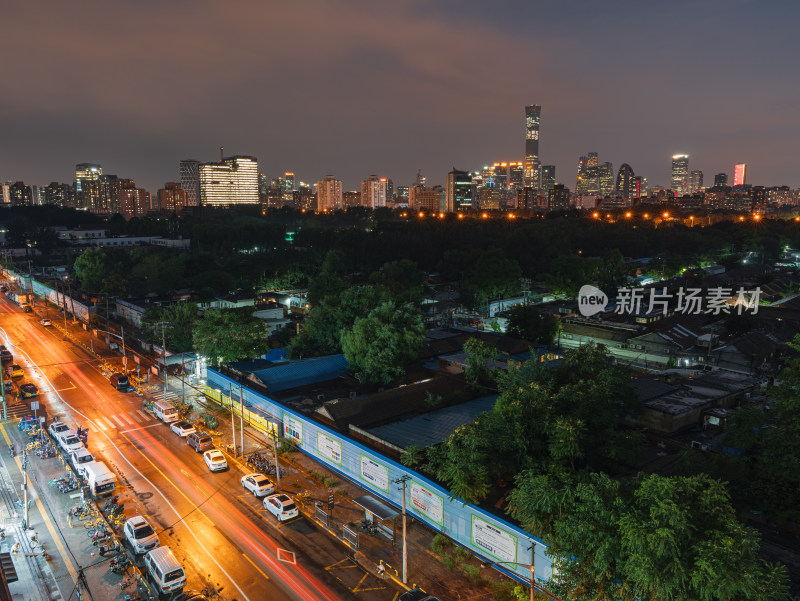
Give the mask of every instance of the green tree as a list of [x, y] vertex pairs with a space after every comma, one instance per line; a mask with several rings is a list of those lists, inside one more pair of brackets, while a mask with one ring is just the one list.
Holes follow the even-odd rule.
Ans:
[[248, 308], [239, 309], [207, 309], [203, 318], [197, 320], [193, 329], [194, 347], [199, 354], [209, 358], [215, 364], [222, 364], [237, 360], [253, 358], [261, 355], [269, 350], [267, 328], [263, 321], [252, 316], [252, 310]]
[[111, 251], [101, 248], [92, 248], [84, 251], [74, 262], [74, 267], [76, 274], [80, 280], [84, 289], [90, 292], [114, 295], [120, 295], [125, 293], [127, 289], [127, 281], [129, 269], [128, 264], [128, 255], [123, 252], [116, 250]]
[[[161, 307], [148, 308], [142, 318], [141, 325], [142, 336], [148, 341], [160, 343], [164, 337], [167, 348], [176, 352], [187, 352], [193, 349], [193, 327], [198, 318], [198, 308], [195, 302], [183, 302]], [[162, 337], [162, 322], [164, 326]]]
[[559, 320], [551, 315], [543, 315], [532, 305], [519, 305], [509, 310], [507, 331], [508, 335], [519, 337], [534, 343], [550, 344], [558, 334], [560, 326]]
[[519, 293], [520, 287], [521, 269], [515, 260], [507, 258], [502, 250], [496, 248], [492, 248], [479, 253], [477, 260], [467, 276], [461, 283], [461, 291], [463, 302], [476, 309], [485, 309], [488, 299], [506, 297]]
[[467, 368], [465, 372], [465, 376], [469, 382], [477, 384], [485, 385], [490, 384], [492, 368], [488, 365], [495, 360], [498, 353], [497, 348], [493, 345], [476, 337], [473, 337], [466, 341], [463, 348], [466, 355]]
[[410, 303], [397, 306], [394, 302], [388, 301], [375, 308], [365, 317], [356, 319], [353, 329], [343, 332], [341, 342], [342, 349], [349, 364], [358, 379], [363, 382], [386, 384], [403, 375], [405, 366], [417, 357], [424, 343], [425, 337], [425, 328], [421, 313]]

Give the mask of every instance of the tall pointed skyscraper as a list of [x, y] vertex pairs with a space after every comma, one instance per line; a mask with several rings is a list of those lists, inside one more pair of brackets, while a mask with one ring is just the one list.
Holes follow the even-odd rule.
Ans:
[[524, 185], [527, 187], [540, 188], [540, 182], [539, 133], [540, 122], [541, 106], [537, 105], [530, 105], [525, 107], [525, 115], [526, 119], [525, 128], [525, 148], [524, 171]]

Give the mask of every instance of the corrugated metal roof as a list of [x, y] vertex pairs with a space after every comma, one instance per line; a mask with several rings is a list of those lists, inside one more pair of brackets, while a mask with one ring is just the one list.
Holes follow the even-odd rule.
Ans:
[[276, 392], [302, 386], [335, 379], [347, 372], [347, 363], [343, 354], [305, 359], [276, 365], [263, 369], [257, 370], [252, 372], [255, 377], [267, 386], [269, 391]]
[[472, 423], [477, 416], [490, 410], [494, 405], [498, 395], [490, 395], [451, 407], [427, 413], [405, 420], [370, 429], [370, 433], [386, 441], [403, 448], [414, 445], [422, 449], [439, 443], [447, 439], [454, 430], [465, 424]]

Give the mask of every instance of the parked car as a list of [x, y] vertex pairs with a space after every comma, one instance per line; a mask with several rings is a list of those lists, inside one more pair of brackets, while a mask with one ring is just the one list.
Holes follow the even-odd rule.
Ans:
[[52, 324], [51, 320], [47, 318], [44, 318], [40, 320], [40, 324], [45, 327], [50, 327]]
[[180, 421], [174, 422], [170, 425], [170, 429], [181, 437], [183, 438], [197, 431], [196, 429], [190, 422], [183, 420]]
[[48, 430], [52, 438], [57, 438], [61, 433], [66, 432], [70, 430], [69, 426], [65, 423], [60, 421], [55, 421], [49, 425]]
[[292, 499], [287, 494], [274, 494], [265, 498], [263, 502], [264, 508], [271, 513], [281, 522], [297, 517], [299, 514], [298, 508]]
[[30, 383], [26, 383], [19, 386], [19, 394], [20, 398], [30, 398], [38, 396], [38, 388], [34, 384]]
[[23, 312], [29, 313], [32, 312], [32, 307], [31, 309], [30, 305], [24, 304], [20, 306], [22, 307]]
[[56, 437], [57, 442], [61, 449], [67, 454], [77, 450], [83, 448], [83, 444], [75, 432], [71, 430], [64, 431]]
[[206, 464], [210, 471], [214, 472], [227, 470], [228, 466], [227, 462], [223, 454], [219, 450], [213, 449], [205, 452], [203, 456]]
[[159, 546], [159, 541], [155, 532], [146, 519], [140, 516], [134, 516], [126, 521], [123, 529], [125, 538], [136, 554], [140, 554], [145, 553]]
[[12, 378], [18, 378], [24, 376], [24, 372], [20, 366], [16, 364], [10, 364], [6, 369], [8, 376]]
[[262, 497], [275, 493], [275, 488], [271, 481], [264, 475], [259, 473], [252, 473], [242, 477], [241, 482], [244, 488], [252, 493], [257, 497]]
[[0, 351], [0, 362], [4, 365], [13, 361], [13, 356], [11, 352], [7, 350], [4, 350]]
[[187, 444], [199, 453], [209, 449], [213, 448], [213, 441], [210, 435], [201, 431], [196, 431], [186, 437]]

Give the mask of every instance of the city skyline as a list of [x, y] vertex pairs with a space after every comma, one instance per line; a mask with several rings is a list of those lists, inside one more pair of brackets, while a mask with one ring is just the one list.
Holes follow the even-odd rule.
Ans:
[[[800, 187], [793, 161], [793, 141], [800, 119], [787, 101], [797, 84], [784, 76], [795, 42], [790, 26], [800, 9], [790, 2], [682, 2], [643, 7], [629, 2], [582, 3], [582, 8], [509, 2], [494, 10], [475, 2], [422, 5], [414, 2], [368, 10], [357, 2], [338, 8], [319, 2], [301, 13], [299, 7], [234, 2], [223, 8], [207, 1], [191, 4], [102, 4], [89, 1], [76, 10], [53, 2], [43, 23], [35, 9], [22, 4], [2, 9], [7, 22], [16, 23], [0, 43], [7, 56], [15, 56], [1, 68], [8, 85], [0, 113], [0, 180], [21, 180], [31, 183], [70, 182], [75, 163], [93, 162], [152, 191], [179, 179], [178, 162], [183, 159], [213, 160], [217, 146], [258, 158], [261, 172], [271, 176], [292, 170], [306, 182], [334, 173], [349, 191], [374, 172], [404, 184], [412, 181], [418, 167], [440, 186], [453, 166], [468, 171], [493, 160], [524, 161], [523, 106], [541, 105], [540, 165], [557, 165], [560, 183], [575, 186], [568, 175], [584, 149], [594, 149], [616, 166], [626, 162], [655, 185], [670, 186], [669, 156], [682, 152], [692, 156], [692, 168], [731, 176], [734, 163], [747, 162], [749, 183]], [[281, 24], [274, 35], [262, 36], [264, 20]], [[113, 76], [136, 82], [134, 94], [128, 85], [108, 83]], [[93, 30], [90, 39], [71, 32]], [[742, 34], [753, 43], [741, 46]], [[691, 6], [692, 20], [682, 16]], [[324, 85], [324, 98], [314, 92]]]

